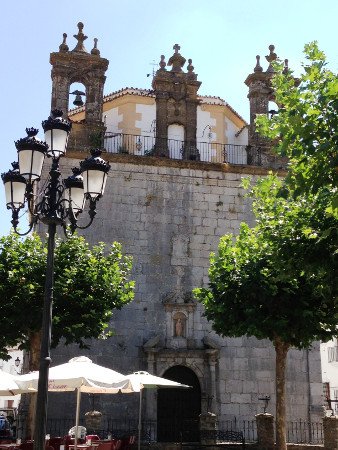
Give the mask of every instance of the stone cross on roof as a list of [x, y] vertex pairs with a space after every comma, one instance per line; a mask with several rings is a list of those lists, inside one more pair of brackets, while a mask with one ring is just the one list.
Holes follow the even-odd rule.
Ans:
[[81, 22], [80, 21], [77, 25], [79, 30], [77, 35], [73, 35], [77, 40], [78, 41], [76, 47], [71, 51], [76, 52], [83, 52], [88, 53], [83, 44], [84, 40], [88, 39], [87, 38], [82, 31], [84, 26], [85, 25]]
[[172, 72], [182, 72], [182, 68], [187, 60], [178, 52], [180, 50], [180, 46], [176, 43], [172, 48], [176, 51], [175, 52], [170, 58], [168, 61], [168, 66], [172, 66]]

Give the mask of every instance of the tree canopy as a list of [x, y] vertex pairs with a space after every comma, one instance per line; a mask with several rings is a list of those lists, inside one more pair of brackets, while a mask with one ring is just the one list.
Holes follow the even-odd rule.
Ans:
[[[55, 251], [54, 295], [53, 312], [52, 343], [53, 348], [63, 339], [65, 344], [76, 343], [82, 348], [89, 346], [86, 339], [108, 337], [111, 333], [109, 323], [114, 309], [119, 309], [133, 299], [134, 282], [129, 280], [131, 265], [131, 258], [123, 255], [120, 244], [115, 242], [107, 249], [105, 244], [101, 243], [91, 248], [84, 238], [75, 234], [65, 241], [57, 240]], [[1, 323], [0, 350], [0, 358], [9, 358], [6, 348], [18, 345], [22, 348], [31, 349], [33, 336], [39, 334], [41, 327], [47, 250], [46, 245], [36, 233], [23, 240], [13, 233], [0, 239], [0, 319]]]
[[[274, 64], [275, 73], [272, 82], [275, 100], [279, 107], [279, 112], [270, 119], [266, 116], [259, 116], [256, 120], [258, 131], [270, 140], [276, 153], [289, 159], [288, 177], [282, 181], [272, 174], [259, 180], [250, 192], [256, 223], [251, 229], [247, 224], [241, 224], [238, 236], [228, 234], [221, 238], [217, 254], [210, 254], [209, 287], [195, 289], [195, 297], [204, 304], [206, 316], [217, 333], [224, 336], [237, 336], [248, 335], [272, 340], [276, 350], [276, 436], [277, 450], [286, 450], [285, 413], [285, 369], [287, 352], [290, 347], [308, 348], [314, 340], [326, 341], [337, 335], [338, 321], [337, 284], [337, 267], [336, 263], [338, 219], [337, 197], [338, 91], [338, 76], [326, 68], [325, 56], [315, 42], [305, 46], [306, 63], [303, 74], [296, 80], [290, 72], [285, 73], [281, 64]], [[249, 188], [249, 180], [243, 183]]]
[[304, 51], [306, 60], [303, 64], [303, 72], [296, 79], [291, 71], [285, 71], [280, 63], [274, 63], [275, 72], [271, 81], [274, 92], [274, 98], [279, 108], [278, 114], [273, 115], [271, 119], [264, 115], [259, 115], [256, 119], [257, 128], [258, 132], [271, 139], [274, 144], [273, 149], [277, 154], [288, 157], [289, 163], [289, 169], [286, 181], [289, 190], [296, 196], [303, 193], [308, 194], [316, 193], [324, 187], [328, 188], [332, 196], [331, 203], [328, 207], [328, 211], [338, 216], [338, 194], [337, 190], [338, 182], [338, 122], [337, 118], [338, 106], [338, 75], [329, 69], [324, 52], [318, 49], [318, 45], [315, 41], [305, 45]]
[[246, 223], [241, 224], [239, 233], [235, 238], [231, 233], [221, 238], [217, 254], [211, 254], [211, 261], [209, 273], [209, 287], [195, 290], [196, 297], [204, 304], [206, 317], [213, 322], [213, 327], [217, 333], [226, 336], [252, 335], [260, 339], [267, 338], [273, 341], [278, 337], [284, 342], [298, 348], [308, 347], [312, 341], [318, 339], [326, 341], [335, 333], [338, 316], [337, 304], [335, 298], [336, 289], [334, 256], [336, 241], [336, 233], [322, 233], [322, 228], [333, 228], [337, 223], [332, 216], [325, 214], [325, 209], [330, 202], [330, 196], [317, 195], [292, 201], [280, 195], [282, 183], [274, 174], [265, 179], [261, 179], [250, 194], [255, 197], [253, 207], [257, 225], [251, 229]]

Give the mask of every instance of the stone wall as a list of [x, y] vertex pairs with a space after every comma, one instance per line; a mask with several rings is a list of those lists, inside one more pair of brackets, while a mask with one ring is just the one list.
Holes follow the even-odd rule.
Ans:
[[[211, 330], [211, 326], [203, 316], [203, 308], [189, 296], [192, 288], [208, 283], [209, 253], [217, 250], [219, 237], [228, 232], [237, 232], [241, 221], [253, 222], [249, 201], [240, 185], [243, 177], [249, 174], [255, 177], [263, 172], [252, 167], [238, 167], [233, 169], [220, 165], [126, 157], [109, 155], [112, 165], [104, 197], [98, 202], [98, 213], [93, 224], [85, 233], [91, 243], [102, 241], [109, 243], [115, 240], [121, 242], [126, 253], [133, 255], [134, 261], [132, 278], [136, 280], [135, 300], [120, 311], [114, 313], [111, 324], [116, 334], [105, 342], [93, 342], [90, 353], [60, 346], [53, 354], [54, 363], [63, 362], [73, 355], [86, 353], [96, 362], [124, 373], [144, 369], [161, 375], [173, 364], [183, 364], [191, 368], [199, 378], [203, 398], [212, 398], [211, 410], [219, 415], [220, 420], [238, 418], [250, 420], [263, 409], [257, 397], [267, 394], [271, 396], [270, 411], [274, 412], [274, 350], [269, 342], [248, 337], [222, 339]], [[309, 408], [320, 405], [321, 383], [319, 352], [316, 344], [309, 354], [291, 349], [288, 362], [288, 419], [309, 418]], [[176, 337], [173, 331], [174, 316], [181, 312], [186, 318], [185, 331]], [[119, 415], [134, 410], [133, 402], [138, 398], [119, 398]], [[110, 412], [114, 410], [115, 399], [101, 396], [96, 407]], [[79, 161], [68, 157], [62, 163], [62, 173], [67, 174]], [[156, 418], [156, 408], [147, 406], [148, 418]], [[146, 396], [149, 401], [156, 405], [156, 392]], [[309, 384], [308, 364], [311, 368], [311, 379]], [[312, 408], [312, 418], [315, 419], [316, 408]]]

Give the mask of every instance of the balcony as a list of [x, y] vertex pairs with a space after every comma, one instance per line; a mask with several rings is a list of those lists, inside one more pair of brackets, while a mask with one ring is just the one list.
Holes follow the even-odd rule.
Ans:
[[338, 363], [338, 346], [327, 347], [328, 353], [328, 362], [331, 363]]
[[157, 139], [153, 136], [136, 135], [117, 133], [105, 133], [103, 146], [108, 153], [119, 154], [126, 154], [143, 157], [156, 156], [165, 156], [177, 160], [192, 160], [204, 162], [221, 163], [227, 163], [237, 165], [247, 165], [247, 146], [243, 145], [225, 144], [210, 142], [201, 142], [197, 140], [196, 146], [189, 146], [187, 142], [173, 139]]

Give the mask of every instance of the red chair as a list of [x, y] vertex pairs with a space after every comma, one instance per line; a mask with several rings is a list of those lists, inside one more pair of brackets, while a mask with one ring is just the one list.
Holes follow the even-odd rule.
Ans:
[[53, 437], [49, 439], [49, 445], [55, 449], [53, 450], [60, 450], [60, 447], [62, 443], [63, 439], [60, 437]]
[[120, 450], [122, 446], [122, 440], [117, 440], [113, 439], [112, 441], [111, 450]]
[[130, 436], [122, 439], [122, 444], [120, 448], [120, 450], [130, 450], [132, 446], [136, 441], [136, 436]]
[[93, 441], [97, 442], [95, 441], [100, 441], [100, 437], [97, 435], [86, 435], [86, 443], [88, 443], [88, 441], [94, 442]]
[[69, 450], [69, 445], [74, 444], [74, 438], [71, 438], [71, 436], [67, 435], [62, 438], [61, 444], [64, 445], [64, 450]]
[[34, 441], [32, 440], [25, 440], [27, 441], [23, 441], [20, 445], [19, 448], [22, 450], [33, 450]]
[[112, 443], [113, 441], [111, 440], [109, 441], [99, 441], [99, 446], [98, 444], [97, 450], [112, 450]]

